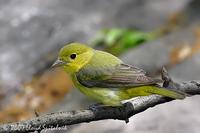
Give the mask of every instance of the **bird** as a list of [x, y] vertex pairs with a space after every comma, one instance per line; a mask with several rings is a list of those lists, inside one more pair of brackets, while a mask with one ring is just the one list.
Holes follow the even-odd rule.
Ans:
[[101, 105], [116, 107], [123, 106], [123, 101], [134, 98], [140, 96], [147, 96], [156, 94], [174, 99], [184, 99], [185, 95], [182, 93], [177, 91], [164, 88], [159, 85], [160, 80], [152, 78], [153, 77], [148, 76], [144, 70], [133, 65], [130, 65], [125, 63], [117, 57], [107, 52], [96, 50], [84, 44], [74, 42], [66, 45], [59, 50], [58, 57], [51, 67], [62, 67], [70, 76], [76, 88], [80, 90], [83, 94], [97, 102], [103, 104]]

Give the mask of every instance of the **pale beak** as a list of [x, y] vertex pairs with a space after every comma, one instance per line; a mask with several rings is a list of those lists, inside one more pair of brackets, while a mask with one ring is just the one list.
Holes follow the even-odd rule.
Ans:
[[53, 64], [51, 67], [51, 68], [60, 67], [68, 63], [59, 59], [57, 59]]

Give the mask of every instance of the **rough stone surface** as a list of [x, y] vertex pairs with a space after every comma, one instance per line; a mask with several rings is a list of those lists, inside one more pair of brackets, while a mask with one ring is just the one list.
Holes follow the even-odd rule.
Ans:
[[[64, 43], [74, 41], [87, 42], [93, 38], [98, 29], [105, 27], [113, 27], [117, 26], [124, 27], [130, 26], [139, 28], [145, 30], [153, 30], [165, 24], [169, 14], [181, 9], [190, 1], [188, 0], [167, 0], [89, 0], [15, 0], [0, 0], [0, 80], [1, 86], [12, 91], [20, 87], [20, 82], [31, 78], [32, 75], [42, 69], [55, 58], [56, 52]], [[109, 120], [81, 124], [70, 127], [67, 131], [73, 133], [80, 132], [115, 133], [131, 133], [135, 132], [140, 133], [167, 133], [171, 132], [182, 133], [198, 133], [200, 129], [200, 111], [199, 96], [195, 96], [184, 101], [175, 101], [152, 108], [131, 118], [128, 124], [119, 121]], [[166, 56], [173, 45], [182, 40], [188, 40], [190, 41], [194, 39], [192, 33], [193, 25], [168, 36], [142, 46], [137, 49], [132, 50], [121, 57], [128, 63], [137, 65], [148, 71], [158, 68], [169, 61]], [[200, 55], [198, 54], [173, 68], [169, 72], [174, 79], [179, 81], [186, 80], [194, 80], [200, 78]], [[69, 96], [59, 105], [55, 107], [52, 111], [59, 110], [70, 110], [80, 107], [79, 102], [86, 103], [82, 95], [76, 91]], [[197, 2], [193, 2], [192, 7], [185, 11], [191, 16], [189, 23], [199, 19], [199, 14], [196, 10], [200, 9]], [[54, 55], [51, 59], [47, 60], [49, 54]], [[69, 99], [72, 101], [73, 105], [69, 105]]]
[[49, 53], [53, 52], [54, 54], [64, 43], [74, 41], [88, 42], [94, 35], [98, 28], [120, 26], [125, 27], [129, 26], [136, 27], [146, 30], [152, 30], [164, 24], [169, 14], [181, 8], [189, 0], [185, 0], [182, 2], [170, 2], [155, 0], [108, 0], [110, 1], [104, 0], [99, 1], [95, 0], [61, 0], [57, 1], [53, 0], [28, 0], [30, 1], [22, 0], [11, 0], [7, 1], [3, 0], [0, 5], [0, 35], [0, 82], [8, 88], [15, 88], [22, 80], [29, 78], [40, 69], [44, 68]]

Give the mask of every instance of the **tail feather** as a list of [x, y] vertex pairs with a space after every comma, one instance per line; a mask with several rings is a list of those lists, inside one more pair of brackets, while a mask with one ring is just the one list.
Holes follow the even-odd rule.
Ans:
[[171, 90], [164, 88], [153, 86], [152, 85], [150, 89], [147, 88], [145, 91], [149, 92], [148, 93], [161, 95], [167, 97], [169, 97], [175, 99], [183, 99], [187, 96], [186, 95], [184, 92], [174, 91], [176, 90]]

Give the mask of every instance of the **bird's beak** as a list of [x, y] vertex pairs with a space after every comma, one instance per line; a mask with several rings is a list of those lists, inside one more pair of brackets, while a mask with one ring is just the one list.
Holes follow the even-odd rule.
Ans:
[[53, 64], [51, 67], [51, 68], [60, 67], [68, 63], [59, 59], [57, 59]]

